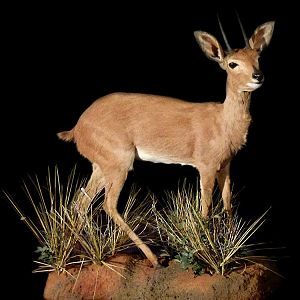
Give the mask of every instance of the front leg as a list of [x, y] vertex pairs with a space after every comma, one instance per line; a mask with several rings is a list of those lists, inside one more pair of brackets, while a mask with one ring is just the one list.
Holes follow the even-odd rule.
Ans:
[[230, 178], [230, 161], [225, 167], [218, 172], [217, 173], [217, 178], [219, 189], [220, 189], [224, 205], [225, 212], [226, 210], [228, 214], [231, 215], [231, 197]]
[[201, 198], [201, 202], [202, 218], [207, 219], [210, 207], [212, 203], [212, 195], [215, 182], [216, 175], [216, 171], [214, 170], [202, 170], [200, 174]]

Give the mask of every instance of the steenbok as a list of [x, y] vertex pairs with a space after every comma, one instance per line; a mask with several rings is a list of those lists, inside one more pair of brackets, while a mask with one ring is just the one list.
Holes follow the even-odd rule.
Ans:
[[135, 159], [160, 163], [188, 165], [196, 167], [200, 174], [202, 216], [207, 218], [212, 200], [212, 193], [216, 178], [222, 194], [225, 210], [231, 213], [230, 164], [232, 158], [246, 142], [248, 128], [251, 121], [249, 110], [251, 93], [262, 85], [264, 77], [259, 68], [259, 59], [261, 51], [270, 43], [275, 22], [267, 22], [258, 27], [248, 41], [242, 28], [246, 44], [245, 48], [231, 50], [221, 27], [227, 50], [223, 51], [222, 47], [215, 37], [204, 31], [195, 31], [195, 37], [201, 48], [207, 57], [215, 61], [227, 72], [226, 97], [223, 103], [210, 102], [206, 103], [192, 103], [168, 97], [148, 94], [126, 93], [115, 93], [102, 97], [94, 102], [81, 116], [73, 129], [57, 133], [60, 139], [76, 143], [78, 151], [92, 163], [93, 172], [83, 194], [79, 197], [76, 206], [81, 215], [86, 213], [91, 201], [99, 191], [105, 188], [104, 210], [128, 235], [132, 240], [143, 252], [154, 266], [158, 266], [158, 261], [156, 256], [150, 249], [131, 229], [124, 221], [117, 210], [118, 197], [126, 180], [128, 171], [132, 170]]

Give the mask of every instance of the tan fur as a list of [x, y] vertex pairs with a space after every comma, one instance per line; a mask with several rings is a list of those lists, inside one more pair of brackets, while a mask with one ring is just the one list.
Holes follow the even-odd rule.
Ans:
[[[73, 139], [79, 152], [93, 163], [93, 172], [90, 180], [86, 187], [86, 191], [90, 197], [82, 196], [78, 201], [78, 208], [81, 213], [85, 213], [93, 197], [104, 187], [106, 195], [104, 209], [113, 219], [130, 237], [144, 253], [155, 267], [158, 263], [156, 257], [152, 252], [127, 225], [117, 211], [118, 198], [127, 176], [128, 171], [132, 169], [134, 159], [142, 159], [156, 162], [184, 164], [194, 166], [200, 172], [202, 214], [206, 219], [212, 200], [212, 193], [216, 178], [222, 193], [225, 208], [230, 214], [231, 208], [230, 176], [229, 172], [231, 159], [240, 148], [245, 144], [249, 125], [251, 121], [249, 110], [251, 92], [260, 86], [262, 82], [254, 78], [259, 69], [258, 59], [259, 53], [270, 41], [274, 25], [272, 21], [259, 26], [251, 38], [251, 43], [256, 47], [236, 50], [225, 55], [218, 41], [211, 35], [205, 32], [196, 32], [195, 36], [202, 49], [209, 58], [218, 62], [227, 73], [226, 98], [223, 103], [191, 103], [168, 97], [144, 94], [116, 93], [105, 96], [94, 102], [81, 116], [77, 124], [71, 131], [57, 134], [60, 138], [69, 141]], [[239, 65], [234, 68], [228, 66], [233, 62]]]

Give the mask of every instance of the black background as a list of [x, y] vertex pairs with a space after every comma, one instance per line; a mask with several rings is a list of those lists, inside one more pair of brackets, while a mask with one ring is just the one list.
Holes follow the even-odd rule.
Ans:
[[[187, 3], [166, 5], [145, 3], [134, 5], [112, 3], [108, 5], [86, 6], [71, 4], [67, 7], [53, 4], [39, 6], [17, 5], [3, 9], [1, 70], [2, 76], [1, 121], [1, 188], [8, 190], [25, 209], [28, 205], [20, 189], [21, 181], [29, 174], [45, 178], [48, 166], [58, 165], [61, 170], [68, 173], [76, 162], [82, 174], [87, 175], [91, 169], [89, 163], [78, 154], [74, 145], [61, 142], [56, 137], [56, 132], [72, 128], [80, 115], [94, 100], [106, 94], [117, 91], [150, 93], [171, 96], [191, 101], [220, 101], [224, 100], [226, 74], [215, 62], [209, 61], [201, 51], [194, 38], [193, 31], [202, 30], [212, 33], [223, 43], [216, 17], [218, 11], [232, 48], [244, 47], [243, 39], [238, 26], [233, 7], [224, 7]], [[295, 223], [295, 188], [292, 171], [297, 161], [295, 154], [296, 95], [295, 77], [297, 53], [293, 14], [295, 8], [285, 5], [262, 7], [257, 4], [237, 8], [249, 37], [258, 25], [271, 20], [277, 21], [270, 46], [262, 53], [261, 66], [266, 78], [264, 85], [252, 95], [251, 112], [253, 119], [249, 132], [247, 146], [238, 153], [232, 164], [232, 178], [235, 192], [239, 192], [240, 214], [248, 217], [256, 217], [272, 206], [267, 222], [262, 231], [265, 240], [287, 248], [282, 254], [292, 256], [295, 236], [299, 235]], [[31, 274], [37, 241], [11, 208], [5, 198], [1, 196], [1, 259], [4, 278], [1, 283], [11, 299], [25, 298], [41, 299], [46, 275]], [[130, 174], [125, 190], [134, 182], [159, 194], [164, 190], [176, 188], [179, 179], [187, 178], [194, 184], [197, 179], [197, 172], [190, 167], [168, 166], [140, 162], [135, 164], [135, 171]], [[286, 277], [285, 289], [290, 288], [292, 280], [292, 258], [281, 262], [281, 271]]]

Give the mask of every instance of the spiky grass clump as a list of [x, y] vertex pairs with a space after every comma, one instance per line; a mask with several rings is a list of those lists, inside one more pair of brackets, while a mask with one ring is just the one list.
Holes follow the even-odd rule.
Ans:
[[159, 211], [154, 208], [155, 216], [159, 233], [163, 244], [167, 245], [169, 252], [173, 252], [184, 268], [191, 266], [196, 273], [210, 272], [224, 275], [246, 263], [262, 257], [253, 255], [253, 251], [256, 245], [247, 243], [249, 240], [264, 222], [265, 213], [253, 222], [247, 222], [243, 220], [235, 214], [231, 217], [222, 211], [222, 204], [220, 200], [217, 205], [213, 207], [211, 215], [208, 220], [204, 220], [201, 216], [199, 194], [193, 192], [191, 188], [186, 188], [185, 186], [176, 193], [169, 193], [166, 201], [167, 205], [163, 210]]
[[[220, 200], [212, 210], [211, 216], [208, 221], [202, 219], [199, 193], [184, 185], [175, 193], [168, 193], [165, 209], [159, 211], [153, 206], [154, 215], [149, 205], [153, 196], [149, 195], [138, 206], [136, 200], [139, 192], [136, 188], [132, 189], [122, 216], [125, 221], [144, 241], [154, 242], [147, 237], [153, 237], [153, 227], [157, 230], [163, 246], [179, 260], [184, 267], [192, 266], [196, 273], [207, 271], [211, 273], [225, 274], [247, 262], [252, 261], [260, 257], [252, 255], [254, 248], [258, 245], [247, 243], [264, 221], [265, 213], [252, 223], [244, 221], [235, 214], [231, 219], [221, 210], [223, 206]], [[38, 178], [31, 179], [32, 187], [24, 183], [24, 188], [35, 214], [35, 218], [27, 217], [10, 195], [5, 193], [13, 207], [38, 240], [40, 244], [37, 251], [40, 255], [37, 262], [39, 266], [36, 271], [65, 271], [68, 266], [90, 262], [97, 264], [104, 264], [110, 268], [114, 267], [106, 263], [107, 258], [135, 246], [128, 237], [103, 211], [101, 199], [92, 205], [86, 216], [81, 216], [74, 212], [74, 206], [85, 180], [79, 180], [74, 169], [69, 176], [65, 187], [61, 181], [58, 170], [56, 167], [53, 173], [49, 171], [45, 187]]]
[[[30, 184], [24, 183], [24, 189], [28, 199], [33, 209], [34, 216], [30, 217], [24, 213], [15, 200], [7, 193], [5, 193], [11, 204], [20, 217], [22, 221], [26, 224], [38, 241], [39, 245], [36, 252], [39, 253], [39, 259], [35, 262], [39, 265], [35, 272], [65, 271], [68, 266], [90, 262], [98, 264], [104, 264], [109, 267], [112, 267], [104, 262], [108, 257], [126, 249], [132, 247], [132, 242], [127, 236], [102, 210], [102, 203], [100, 198], [100, 204], [91, 207], [86, 216], [83, 217], [74, 211], [74, 205], [86, 180], [80, 180], [76, 174], [75, 167], [72, 171], [65, 186], [61, 181], [57, 166], [52, 173], [49, 169], [45, 185], [41, 184], [38, 177], [30, 178]], [[135, 188], [133, 188], [123, 214], [124, 219], [132, 229], [138, 231], [141, 235], [147, 227], [147, 221], [150, 215], [150, 207], [144, 202], [138, 205], [136, 203], [138, 192]]]
[[[30, 217], [23, 212], [15, 200], [7, 193], [5, 193], [13, 207], [20, 217], [22, 221], [26, 224], [37, 239], [40, 245], [35, 252], [39, 253], [39, 260], [37, 262], [39, 266], [36, 272], [43, 271], [61, 271], [65, 269], [68, 264], [73, 261], [72, 252], [82, 228], [80, 225], [80, 220], [76, 214], [72, 213], [70, 206], [73, 200], [78, 194], [79, 188], [84, 182], [76, 178], [74, 168], [68, 178], [65, 188], [61, 182], [60, 177], [57, 167], [52, 173], [49, 169], [45, 187], [41, 184], [38, 177], [30, 178], [30, 185], [24, 182], [23, 186], [27, 197], [32, 207], [35, 214], [34, 218]], [[76, 233], [69, 230], [72, 228], [77, 228]]]

